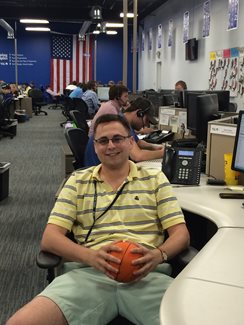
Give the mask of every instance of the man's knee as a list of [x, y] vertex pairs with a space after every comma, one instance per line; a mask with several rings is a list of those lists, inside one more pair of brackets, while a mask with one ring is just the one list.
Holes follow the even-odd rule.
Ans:
[[6, 325], [31, 325], [35, 324], [62, 325], [67, 325], [67, 322], [58, 306], [51, 300], [49, 298], [38, 296], [26, 305], [19, 310], [7, 321]]

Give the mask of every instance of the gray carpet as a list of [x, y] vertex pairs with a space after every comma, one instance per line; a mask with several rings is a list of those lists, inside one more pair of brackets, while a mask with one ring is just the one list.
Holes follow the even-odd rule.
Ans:
[[41, 115], [33, 117], [25, 123], [18, 124], [16, 138], [4, 138], [0, 140], [0, 162], [11, 162], [9, 182], [9, 197], [0, 202], [0, 320], [0, 324], [4, 324], [10, 315], [43, 289], [46, 284], [46, 272], [38, 268], [35, 263], [35, 257], [38, 252], [40, 240], [50, 211], [54, 203], [54, 196], [63, 178], [64, 173], [61, 169], [61, 147], [64, 142], [64, 129], [60, 127], [59, 123], [64, 120], [60, 110], [47, 110], [48, 116]]

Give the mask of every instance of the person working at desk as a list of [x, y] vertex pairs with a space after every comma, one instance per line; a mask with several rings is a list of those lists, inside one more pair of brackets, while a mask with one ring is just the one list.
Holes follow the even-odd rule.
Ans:
[[186, 82], [182, 80], [180, 80], [176, 82], [175, 86], [175, 90], [186, 90], [187, 88]]
[[[167, 274], [168, 266], [165, 262], [186, 248], [189, 242], [189, 234], [185, 224], [184, 217], [169, 182], [161, 171], [139, 167], [129, 160], [130, 151], [133, 146], [133, 139], [130, 133], [130, 127], [126, 119], [118, 115], [104, 115], [98, 118], [94, 127], [95, 143], [95, 148], [102, 165], [73, 173], [62, 190], [52, 211], [41, 242], [42, 249], [59, 255], [68, 260], [76, 262], [76, 268], [56, 278], [46, 289], [9, 319], [6, 325], [21, 325], [46, 324], [51, 325], [106, 324], [116, 317], [119, 313], [135, 324], [151, 325], [159, 325], [159, 309], [162, 297], [172, 280]], [[113, 257], [109, 252], [120, 250], [114, 245], [117, 240], [129, 240], [135, 242], [139, 246], [130, 252], [141, 253], [143, 256], [134, 260], [133, 264], [139, 265], [139, 269], [135, 272], [136, 281], [124, 284], [113, 280], [118, 270], [111, 265], [110, 261], [120, 265], [120, 259]], [[105, 212], [102, 218], [98, 217], [120, 192], [112, 207]], [[74, 234], [78, 244], [67, 238], [66, 233], [72, 230]], [[166, 230], [169, 236], [165, 241], [164, 234]]]
[[[157, 122], [153, 116], [153, 107], [150, 101], [142, 97], [138, 97], [123, 113], [121, 112], [129, 123], [131, 128], [131, 134], [133, 135], [134, 141], [132, 150], [130, 152], [130, 158], [135, 162], [155, 159], [159, 159], [163, 157], [164, 150], [164, 146], [160, 145], [155, 145], [139, 139], [136, 134], [135, 130], [139, 130], [145, 126], [149, 126], [149, 123], [156, 124]], [[100, 161], [95, 151], [94, 144], [94, 137], [90, 136], [86, 149], [84, 160], [85, 166], [89, 166], [98, 165]]]
[[101, 106], [98, 111], [95, 115], [92, 121], [89, 131], [90, 138], [93, 134], [93, 128], [97, 118], [102, 115], [107, 114], [119, 114], [120, 110], [124, 107], [128, 107], [129, 103], [128, 98], [128, 89], [126, 86], [122, 85], [115, 85], [110, 87], [109, 92], [109, 101], [105, 102], [102, 103]]
[[100, 103], [97, 96], [96, 92], [97, 84], [96, 86], [96, 81], [89, 81], [86, 85], [87, 89], [84, 93], [82, 97], [82, 98], [86, 103], [88, 107], [88, 113], [91, 119], [92, 118], [93, 118], [95, 114], [98, 110], [100, 106]]

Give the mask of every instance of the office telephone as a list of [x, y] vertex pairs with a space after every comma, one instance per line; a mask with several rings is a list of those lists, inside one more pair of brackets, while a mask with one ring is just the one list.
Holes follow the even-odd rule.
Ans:
[[167, 141], [171, 140], [174, 135], [174, 133], [170, 131], [166, 130], [156, 130], [158, 131], [154, 131], [146, 136], [143, 140], [144, 140], [149, 143], [160, 144], [166, 141]]
[[200, 181], [201, 165], [202, 159], [203, 145], [199, 145], [196, 147], [178, 147], [176, 146], [166, 147], [162, 163], [162, 170], [172, 184], [191, 185], [199, 185]]

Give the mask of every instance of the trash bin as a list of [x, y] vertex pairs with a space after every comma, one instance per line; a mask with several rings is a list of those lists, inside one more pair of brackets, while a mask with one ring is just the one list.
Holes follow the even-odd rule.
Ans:
[[0, 201], [8, 197], [9, 191], [9, 169], [10, 163], [6, 162], [0, 162]]

